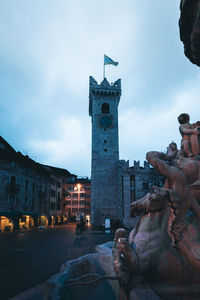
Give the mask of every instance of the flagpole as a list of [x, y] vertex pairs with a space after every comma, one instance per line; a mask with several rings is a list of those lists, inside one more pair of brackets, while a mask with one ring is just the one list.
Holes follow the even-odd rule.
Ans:
[[104, 61], [103, 68], [103, 81], [105, 77], [105, 63]]
[[105, 77], [105, 65], [109, 64], [117, 66], [118, 64], [119, 63], [112, 60], [112, 59], [104, 54], [104, 59], [103, 74], [103, 81]]

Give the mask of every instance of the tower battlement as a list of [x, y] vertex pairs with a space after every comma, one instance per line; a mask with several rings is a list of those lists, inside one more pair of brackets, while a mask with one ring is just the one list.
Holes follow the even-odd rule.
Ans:
[[117, 98], [118, 102], [119, 102], [121, 94], [121, 79], [119, 79], [113, 83], [109, 83], [107, 79], [105, 77], [103, 80], [99, 85], [96, 80], [91, 76], [89, 78], [89, 115], [92, 116], [92, 101], [95, 99], [101, 98], [108, 97], [112, 98], [116, 100]]

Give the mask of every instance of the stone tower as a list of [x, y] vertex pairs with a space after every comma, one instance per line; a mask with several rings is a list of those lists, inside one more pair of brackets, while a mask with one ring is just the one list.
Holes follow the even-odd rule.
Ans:
[[91, 175], [92, 197], [91, 219], [93, 226], [100, 226], [105, 222], [105, 218], [108, 217], [111, 219], [119, 219], [120, 215], [118, 201], [118, 170], [119, 154], [118, 131], [118, 106], [121, 94], [121, 80], [119, 79], [113, 84], [109, 84], [106, 78], [99, 85], [91, 75], [90, 77], [89, 96], [89, 114], [92, 119], [92, 166]]

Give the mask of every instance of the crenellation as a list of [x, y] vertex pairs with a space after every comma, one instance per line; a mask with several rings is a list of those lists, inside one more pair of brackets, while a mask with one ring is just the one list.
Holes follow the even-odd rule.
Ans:
[[110, 219], [122, 221], [126, 227], [132, 226], [137, 219], [130, 218], [130, 211], [131, 203], [143, 196], [154, 185], [162, 185], [162, 179], [155, 169], [151, 168], [148, 162], [144, 160], [144, 165], [140, 167], [140, 161], [134, 161], [133, 166], [129, 166], [129, 161], [119, 160], [118, 122], [118, 106], [121, 94], [121, 81], [120, 79], [110, 84], [105, 77], [99, 85], [93, 77], [90, 77], [89, 113], [92, 120], [92, 167], [91, 176], [92, 198], [92, 225], [102, 225], [106, 217], [110, 217]]
[[133, 165], [135, 169], [139, 169], [140, 167], [140, 161], [135, 161], [134, 159], [134, 165]]
[[150, 166], [149, 162], [145, 161], [144, 162], [144, 169], [149, 169], [150, 167]]

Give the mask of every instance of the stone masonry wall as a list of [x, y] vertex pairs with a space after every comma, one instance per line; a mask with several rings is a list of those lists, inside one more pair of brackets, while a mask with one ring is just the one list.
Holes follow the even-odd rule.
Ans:
[[131, 202], [133, 202], [141, 198], [146, 195], [146, 193], [150, 191], [151, 187], [155, 185], [162, 187], [164, 182], [164, 177], [159, 174], [153, 167], [152, 169], [146, 161], [144, 167], [140, 167], [139, 162], [135, 162], [133, 167], [126, 167], [121, 170], [121, 177], [123, 177], [123, 192], [120, 196], [120, 201], [124, 206], [123, 212], [124, 210], [124, 215], [122, 218], [124, 225], [128, 228], [132, 228], [137, 222], [138, 218], [132, 218], [130, 215], [131, 206]]
[[[106, 217], [113, 219], [119, 219], [118, 198], [118, 166], [119, 156], [118, 133], [118, 104], [120, 95], [116, 93], [116, 88], [111, 87], [106, 81], [106, 87], [103, 83], [99, 86], [98, 84], [97, 89], [101, 88], [99, 95], [95, 89], [95, 94], [91, 95], [92, 101], [92, 170], [91, 178], [92, 190], [92, 225], [101, 226], [104, 222]], [[100, 119], [105, 116], [110, 118], [112, 120], [112, 124], [108, 127], [103, 127], [100, 123]], [[110, 109], [108, 113], [102, 113], [102, 103], [108, 103]]]

